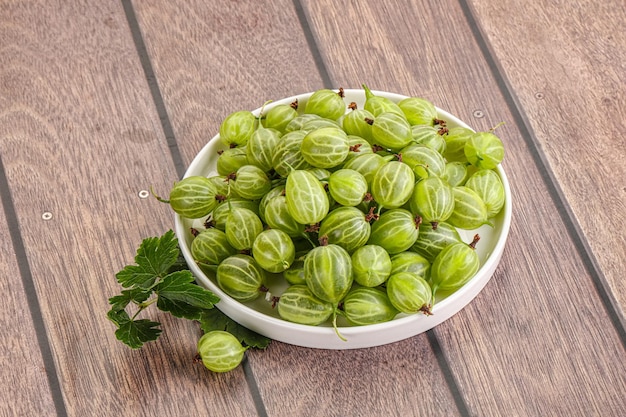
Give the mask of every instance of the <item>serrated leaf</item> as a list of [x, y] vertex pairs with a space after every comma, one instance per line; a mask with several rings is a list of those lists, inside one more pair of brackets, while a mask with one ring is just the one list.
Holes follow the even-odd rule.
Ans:
[[212, 309], [219, 300], [217, 296], [210, 291], [194, 283], [194, 277], [189, 270], [174, 272], [165, 277], [154, 289], [158, 296], [157, 307], [162, 310], [168, 312], [177, 317], [185, 318], [195, 320], [199, 320], [203, 311]]
[[160, 323], [144, 319], [140, 320], [130, 320], [121, 323], [121, 324], [115, 333], [116, 338], [130, 347], [136, 349], [141, 348], [145, 342], [156, 340], [159, 336], [162, 330], [157, 327], [161, 325]]
[[107, 314], [107, 318], [115, 324], [118, 328], [125, 323], [131, 320], [126, 311], [124, 310], [110, 309]]
[[116, 278], [121, 285], [126, 288], [131, 287], [138, 287], [144, 289], [146, 289], [152, 286], [157, 278], [154, 272], [145, 270], [142, 266], [134, 265], [128, 265], [116, 274]]
[[119, 311], [124, 310], [129, 303], [132, 302], [136, 304], [142, 303], [148, 299], [152, 291], [139, 288], [134, 288], [130, 289], [121, 291], [121, 294], [113, 297], [109, 298], [109, 304], [111, 304], [111, 310], [115, 311]]
[[180, 247], [179, 249], [179, 253], [175, 262], [170, 266], [168, 270], [168, 274], [174, 272], [184, 270], [188, 270], [189, 268], [184, 257], [180, 251]]
[[173, 231], [170, 230], [160, 237], [153, 237], [144, 239], [137, 251], [135, 258], [136, 265], [131, 265], [127, 266], [116, 275], [118, 282], [125, 288], [136, 286], [142, 288], [149, 288], [155, 283], [157, 279], [166, 276], [168, 271], [177, 261], [180, 253], [177, 240]]
[[233, 321], [218, 309], [213, 309], [205, 312], [199, 320], [201, 328], [204, 333], [214, 330], [223, 330], [225, 331], [228, 326], [228, 322]]
[[271, 343], [271, 339], [261, 335], [239, 324], [217, 309], [214, 309], [205, 311], [200, 319], [200, 323], [202, 330], [206, 333], [213, 330], [223, 330], [232, 334], [245, 346], [249, 346], [255, 348], [264, 349]]

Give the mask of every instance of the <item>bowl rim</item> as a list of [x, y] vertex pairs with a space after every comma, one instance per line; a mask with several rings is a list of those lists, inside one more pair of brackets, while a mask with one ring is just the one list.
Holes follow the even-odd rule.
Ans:
[[[222, 291], [199, 267], [194, 261], [185, 238], [187, 230], [180, 215], [174, 214], [175, 233], [178, 239], [181, 251], [198, 284], [213, 291], [221, 300], [215, 305], [225, 314], [243, 326], [272, 339], [286, 343], [300, 346], [324, 349], [349, 349], [378, 346], [399, 341], [431, 329], [460, 311], [476, 297], [491, 278], [501, 258], [509, 232], [512, 219], [512, 203], [510, 185], [504, 169], [500, 163], [496, 169], [502, 181], [505, 192], [505, 203], [501, 212], [502, 224], [494, 239], [497, 239], [495, 245], [473, 278], [465, 285], [436, 303], [433, 308], [433, 316], [426, 316], [421, 314], [399, 315], [387, 322], [361, 326], [348, 326], [338, 327], [338, 331], [349, 340], [346, 344], [340, 340], [332, 327], [307, 325], [290, 322], [277, 317], [270, 316], [232, 298]], [[183, 178], [193, 175], [198, 175], [209, 151], [219, 143], [219, 132], [209, 140], [196, 155], [188, 167]], [[456, 125], [473, 130], [470, 126], [450, 113], [435, 106], [439, 118], [451, 121]], [[273, 105], [292, 103], [295, 99], [306, 100], [314, 92], [308, 92], [277, 100], [265, 106], [265, 110], [269, 110]], [[376, 90], [371, 90], [374, 94], [389, 98], [397, 102], [410, 96]], [[393, 337], [379, 338], [377, 333], [384, 331], [387, 335], [405, 327], [413, 327], [412, 331]], [[363, 95], [365, 90], [355, 89], [344, 89], [345, 96]], [[338, 340], [328, 343], [324, 341], [330, 336]], [[252, 111], [255, 115], [259, 115], [263, 106]], [[303, 339], [296, 336], [303, 332], [309, 336]], [[351, 342], [349, 338], [359, 336], [358, 340]], [[416, 326], [420, 331], [415, 331]]]

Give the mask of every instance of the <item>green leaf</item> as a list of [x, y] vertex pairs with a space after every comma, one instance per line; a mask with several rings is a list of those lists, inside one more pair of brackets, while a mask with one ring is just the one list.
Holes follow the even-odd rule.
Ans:
[[127, 288], [136, 286], [145, 289], [150, 288], [158, 277], [153, 272], [145, 270], [142, 266], [132, 265], [127, 265], [124, 269], [117, 273], [116, 277], [118, 281], [122, 286]]
[[165, 277], [154, 289], [158, 296], [157, 307], [162, 310], [169, 312], [174, 316], [194, 320], [199, 320], [204, 311], [212, 309], [219, 299], [214, 293], [194, 283], [194, 278], [192, 273], [188, 270], [174, 272]]
[[124, 310], [129, 303], [132, 302], [136, 304], [139, 304], [145, 301], [149, 298], [152, 291], [139, 288], [134, 288], [130, 289], [121, 291], [121, 294], [113, 297], [109, 298], [109, 302], [112, 306], [111, 310], [115, 311], [119, 311]]
[[170, 273], [182, 270], [188, 270], [189, 268], [187, 263], [179, 248], [179, 253], [176, 260], [169, 268], [167, 272]]
[[115, 324], [118, 328], [125, 323], [131, 320], [125, 310], [123, 310], [111, 309], [107, 314], [107, 318]]
[[118, 281], [122, 286], [127, 288], [135, 286], [146, 289], [151, 287], [155, 283], [157, 279], [165, 276], [171, 267], [177, 263], [180, 251], [178, 246], [178, 242], [173, 231], [170, 230], [160, 237], [153, 237], [144, 239], [137, 251], [135, 259], [136, 265], [131, 265], [127, 266], [116, 275]]
[[219, 310], [217, 309], [213, 309], [211, 310], [205, 311], [200, 319], [200, 323], [202, 330], [206, 333], [213, 330], [224, 330], [234, 335], [243, 345], [255, 348], [264, 349], [271, 343], [271, 339], [261, 335], [239, 324], [231, 319]]
[[126, 315], [128, 319], [127, 321], [121, 320], [115, 333], [116, 338], [130, 347], [136, 349], [142, 347], [145, 342], [156, 340], [161, 333], [161, 329], [159, 329], [160, 323], [144, 319], [140, 320], [132, 320]]
[[226, 330], [230, 322], [234, 322], [234, 321], [221, 312], [218, 308], [205, 312], [199, 320], [201, 328], [204, 333], [214, 330]]

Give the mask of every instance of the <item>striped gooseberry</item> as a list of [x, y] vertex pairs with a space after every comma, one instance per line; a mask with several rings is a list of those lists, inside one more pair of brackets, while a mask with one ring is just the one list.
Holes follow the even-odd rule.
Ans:
[[329, 89], [321, 89], [316, 91], [308, 98], [304, 112], [306, 114], [316, 114], [323, 118], [334, 120], [338, 119], [346, 112], [346, 105], [344, 102], [341, 91], [337, 92]]
[[412, 125], [424, 125], [433, 126], [437, 117], [437, 111], [433, 103], [423, 98], [415, 97], [410, 97], [401, 100], [397, 103], [399, 108], [400, 108], [408, 121]]
[[254, 241], [252, 248], [252, 255], [259, 265], [265, 270], [272, 273], [279, 273], [289, 268], [295, 259], [295, 247], [290, 237], [283, 231], [276, 229], [268, 229], [261, 232]]
[[342, 125], [343, 129], [347, 134], [361, 137], [370, 143], [373, 143], [372, 131], [372, 126], [368, 121], [374, 120], [374, 115], [367, 110], [354, 108], [346, 114], [342, 120]]
[[432, 295], [432, 291], [430, 286], [424, 278], [416, 274], [409, 272], [398, 272], [390, 276], [387, 281], [386, 286], [387, 294], [393, 306], [401, 312], [409, 314], [421, 312], [427, 315], [431, 315]]
[[219, 265], [222, 261], [228, 257], [236, 254], [237, 250], [231, 246], [224, 232], [215, 228], [209, 228], [200, 232], [193, 240], [190, 247], [192, 257], [197, 262], [208, 265]]
[[395, 152], [405, 147], [411, 143], [413, 139], [411, 127], [404, 117], [404, 116], [394, 112], [383, 112], [374, 119], [372, 126], [372, 132], [373, 142], [378, 145]]
[[348, 292], [352, 285], [353, 281], [351, 259], [347, 251], [338, 245], [330, 244], [319, 246], [311, 250], [306, 256], [304, 260], [304, 273], [307, 286], [315, 296], [336, 306]]
[[368, 190], [368, 183], [364, 176], [356, 170], [348, 169], [339, 169], [331, 174], [328, 179], [328, 185], [329, 191], [333, 199], [338, 203], [344, 206], [356, 206], [362, 202]]
[[375, 153], [364, 153], [366, 154], [359, 155], [350, 160], [343, 165], [343, 168], [356, 170], [364, 176], [369, 185], [374, 178], [375, 174], [379, 168], [387, 163], [393, 156], [384, 157]]
[[316, 114], [300, 114], [292, 119], [287, 125], [284, 130], [284, 133], [287, 133], [295, 131], [301, 130], [304, 125], [309, 121], [322, 118]]
[[465, 183], [469, 177], [470, 172], [468, 168], [469, 163], [465, 162], [457, 161], [453, 161], [446, 163], [445, 169], [443, 177], [448, 183], [451, 187], [465, 185]]
[[264, 213], [266, 224], [273, 229], [278, 229], [283, 231], [293, 238], [303, 236], [305, 232], [305, 225], [296, 221], [289, 212], [287, 205], [286, 195], [279, 195], [268, 201], [266, 205]]
[[359, 284], [365, 287], [375, 287], [384, 283], [392, 272], [392, 264], [391, 259], [387, 251], [382, 246], [368, 244], [360, 247], [353, 252], [351, 257], [354, 281]]
[[217, 195], [217, 191], [211, 180], [206, 177], [200, 176], [189, 176], [175, 183], [170, 192], [169, 199], [169, 204], [174, 211], [184, 218], [195, 219], [203, 217], [209, 214], [218, 205]]
[[287, 177], [293, 169], [307, 169], [312, 167], [303, 157], [300, 149], [301, 147], [302, 141], [306, 135], [306, 133], [300, 130], [288, 133], [282, 136], [274, 149], [272, 163], [274, 170], [282, 177]]
[[504, 159], [504, 147], [500, 139], [494, 134], [490, 132], [479, 132], [471, 135], [464, 148], [464, 153], [468, 161], [474, 166], [480, 169], [494, 169]]
[[313, 131], [323, 128], [334, 128], [341, 129], [340, 125], [337, 121], [324, 118], [316, 118], [311, 120], [304, 123], [300, 130], [308, 134]]
[[347, 294], [342, 303], [342, 307], [343, 313], [350, 324], [360, 326], [381, 323], [390, 321], [400, 312], [394, 307], [385, 291], [378, 288], [371, 288], [365, 287], [363, 288], [354, 288]]
[[253, 212], [258, 215], [259, 213], [259, 202], [250, 200], [239, 197], [230, 197], [227, 201], [218, 204], [211, 214], [212, 227], [222, 230], [225, 230], [228, 219], [228, 215], [230, 214], [230, 210], [236, 208], [245, 208]]
[[474, 134], [474, 130], [464, 127], [459, 126], [455, 127], [449, 128], [448, 132], [444, 137], [446, 144], [446, 149], [443, 154], [447, 161], [457, 161], [466, 162], [467, 160], [464, 149], [466, 144], [471, 136]]
[[256, 116], [250, 111], [245, 110], [243, 111], [237, 111], [229, 114], [222, 122], [219, 129], [221, 142], [229, 146], [241, 146], [245, 145], [256, 128]]
[[453, 291], [458, 289], [468, 282], [477, 272], [480, 266], [479, 258], [475, 250], [475, 246], [480, 236], [476, 235], [472, 243], [468, 244], [461, 242], [454, 243], [447, 246], [437, 255], [431, 267], [431, 281], [433, 296], [438, 291]]
[[228, 332], [220, 330], [214, 330], [204, 334], [198, 341], [197, 346], [198, 354], [204, 366], [211, 371], [221, 373], [230, 371], [236, 368], [242, 361], [247, 347], [243, 347], [239, 341], [235, 336]]
[[351, 253], [358, 248], [362, 246], [368, 241], [371, 231], [371, 227], [367, 219], [367, 215], [357, 208], [353, 207], [346, 207], [342, 206], [331, 211], [322, 221], [319, 230], [319, 236], [326, 238], [329, 244], [334, 244], [340, 246], [348, 252]]
[[447, 246], [453, 243], [461, 242], [461, 238], [457, 229], [453, 226], [445, 222], [440, 222], [436, 228], [434, 228], [428, 223], [424, 223], [420, 225], [418, 238], [411, 249], [425, 258], [432, 263], [438, 254]]
[[304, 273], [306, 285], [314, 296], [333, 305], [332, 324], [338, 337], [343, 340], [347, 340], [340, 333], [337, 327], [337, 314], [339, 304], [352, 287], [353, 281], [351, 261], [350, 256], [347, 251], [340, 246], [332, 244], [327, 244], [321, 239], [321, 246], [316, 247], [307, 254], [304, 260]]
[[240, 196], [246, 199], [253, 200], [259, 200], [272, 189], [272, 185], [271, 181], [263, 169], [255, 165], [244, 165], [237, 170], [233, 180], [232, 181], [232, 186], [235, 192]]
[[265, 114], [263, 125], [267, 128], [276, 130], [284, 134], [287, 126], [294, 118], [298, 116], [297, 107], [298, 105], [297, 100], [290, 104], [279, 104], [269, 109]]
[[439, 177], [432, 176], [421, 180], [415, 185], [410, 201], [410, 207], [412, 212], [422, 217], [423, 222], [427, 223], [431, 223], [434, 228], [440, 222], [445, 221], [453, 214], [455, 201], [452, 187], [444, 180]]
[[328, 214], [329, 208], [329, 201], [324, 188], [320, 181], [311, 173], [305, 170], [294, 169], [287, 178], [285, 189], [287, 208], [292, 217], [299, 223], [304, 224], [315, 224], [319, 222]]
[[236, 254], [225, 259], [217, 266], [216, 275], [217, 283], [221, 290], [234, 299], [241, 302], [246, 302], [254, 300], [267, 290], [265, 286], [266, 278], [266, 273], [258, 264], [253, 257], [245, 254]]
[[259, 202], [258, 207], [259, 216], [264, 223], [267, 223], [265, 216], [266, 207], [269, 201], [275, 197], [282, 195], [284, 195], [284, 189], [285, 189], [284, 185], [280, 184], [275, 186], [267, 193], [263, 196]]
[[417, 180], [433, 176], [441, 176], [444, 174], [446, 161], [440, 153], [422, 144], [413, 143], [404, 148], [400, 152], [403, 162], [412, 168]]
[[465, 185], [467, 187], [476, 192], [485, 204], [487, 211], [487, 217], [491, 218], [499, 213], [504, 205], [505, 201], [505, 191], [502, 181], [499, 176], [495, 171], [482, 169], [484, 170], [479, 170], [470, 176]]
[[318, 325], [328, 320], [333, 313], [334, 307], [332, 303], [322, 300], [315, 296], [307, 286], [302, 284], [296, 284], [288, 287], [280, 296], [277, 305], [277, 310], [280, 317], [285, 320], [299, 324], [312, 325]]
[[222, 196], [230, 198], [234, 198], [239, 197], [235, 191], [230, 187], [229, 177], [222, 175], [213, 175], [207, 178], [212, 182], [215, 187], [216, 193], [218, 196]]
[[391, 258], [391, 270], [390, 275], [400, 272], [410, 272], [418, 275], [426, 279], [429, 279], [431, 262], [421, 255], [415, 252], [409, 250], [393, 255]]
[[381, 114], [385, 112], [391, 112], [396, 113], [404, 118], [404, 113], [400, 108], [397, 103], [386, 97], [375, 95], [364, 83], [362, 87], [364, 90], [366, 99], [364, 105], [364, 109], [368, 111], [375, 117], [377, 117]]
[[414, 244], [418, 237], [419, 229], [419, 225], [421, 222], [421, 218], [415, 216], [407, 210], [399, 208], [397, 209], [391, 209], [382, 213], [378, 219], [374, 221], [371, 227], [370, 240], [366, 243], [382, 246], [391, 255], [402, 252], [408, 249]]
[[307, 169], [307, 171], [308, 171], [314, 175], [314, 177], [318, 179], [322, 184], [326, 184], [332, 172], [327, 169], [315, 167]]
[[491, 225], [488, 218], [487, 207], [479, 195], [471, 189], [465, 186], [452, 187], [454, 198], [454, 209], [451, 215], [448, 217], [447, 222], [456, 227], [463, 229], [472, 230], [486, 224]]
[[446, 146], [446, 142], [441, 133], [440, 135], [441, 130], [432, 126], [428, 125], [413, 125], [411, 128], [413, 140], [416, 143], [422, 144], [436, 151], [441, 154], [445, 153]]
[[346, 133], [338, 127], [321, 127], [306, 134], [301, 143], [301, 153], [304, 159], [312, 166], [320, 168], [333, 168], [341, 164], [346, 158], [349, 152], [349, 147]]
[[251, 136], [248, 141], [246, 147], [246, 155], [248, 163], [256, 166], [266, 172], [272, 169], [273, 165], [273, 151], [279, 141], [282, 134], [277, 129], [259, 127]]
[[372, 180], [370, 190], [375, 201], [381, 206], [389, 209], [402, 207], [410, 199], [414, 189], [415, 183], [415, 176], [413, 170], [405, 163], [398, 161], [390, 161], [379, 168], [376, 172]]
[[251, 249], [255, 239], [263, 231], [263, 225], [259, 217], [251, 210], [241, 207], [230, 207], [225, 227], [225, 233], [229, 243], [236, 249], [241, 250], [247, 250]]
[[227, 176], [238, 170], [242, 166], [249, 164], [247, 157], [246, 146], [230, 148], [221, 151], [217, 159], [216, 166], [217, 171], [220, 176]]

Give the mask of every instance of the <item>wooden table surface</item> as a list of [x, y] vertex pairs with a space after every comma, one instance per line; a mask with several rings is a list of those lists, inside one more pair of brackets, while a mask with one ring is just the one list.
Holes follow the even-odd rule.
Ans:
[[[0, 0], [0, 238], [3, 306], [0, 316], [0, 416], [193, 416], [626, 416], [626, 135], [626, 6], [619, 0], [530, 1], [497, 0], [389, 1], [276, 0], [272, 1], [130, 0]], [[315, 350], [273, 341], [266, 350], [249, 350], [242, 366], [227, 374], [214, 374], [193, 362], [199, 330], [195, 324], [153, 311], [151, 318], [163, 322], [164, 335], [136, 351], [115, 340], [113, 324], [107, 320], [108, 298], [121, 291], [114, 274], [131, 261], [142, 238], [160, 235], [173, 226], [171, 210], [153, 198], [140, 198], [141, 190], [166, 190], [181, 176], [194, 156], [217, 131], [221, 120], [232, 111], [257, 108], [265, 101], [323, 88], [359, 88], [363, 82], [374, 89], [424, 97], [482, 131], [505, 121], [497, 130], [508, 152], [503, 164], [513, 193], [513, 221], [502, 261], [486, 288], [461, 312], [428, 332], [385, 346], [347, 351]]]

